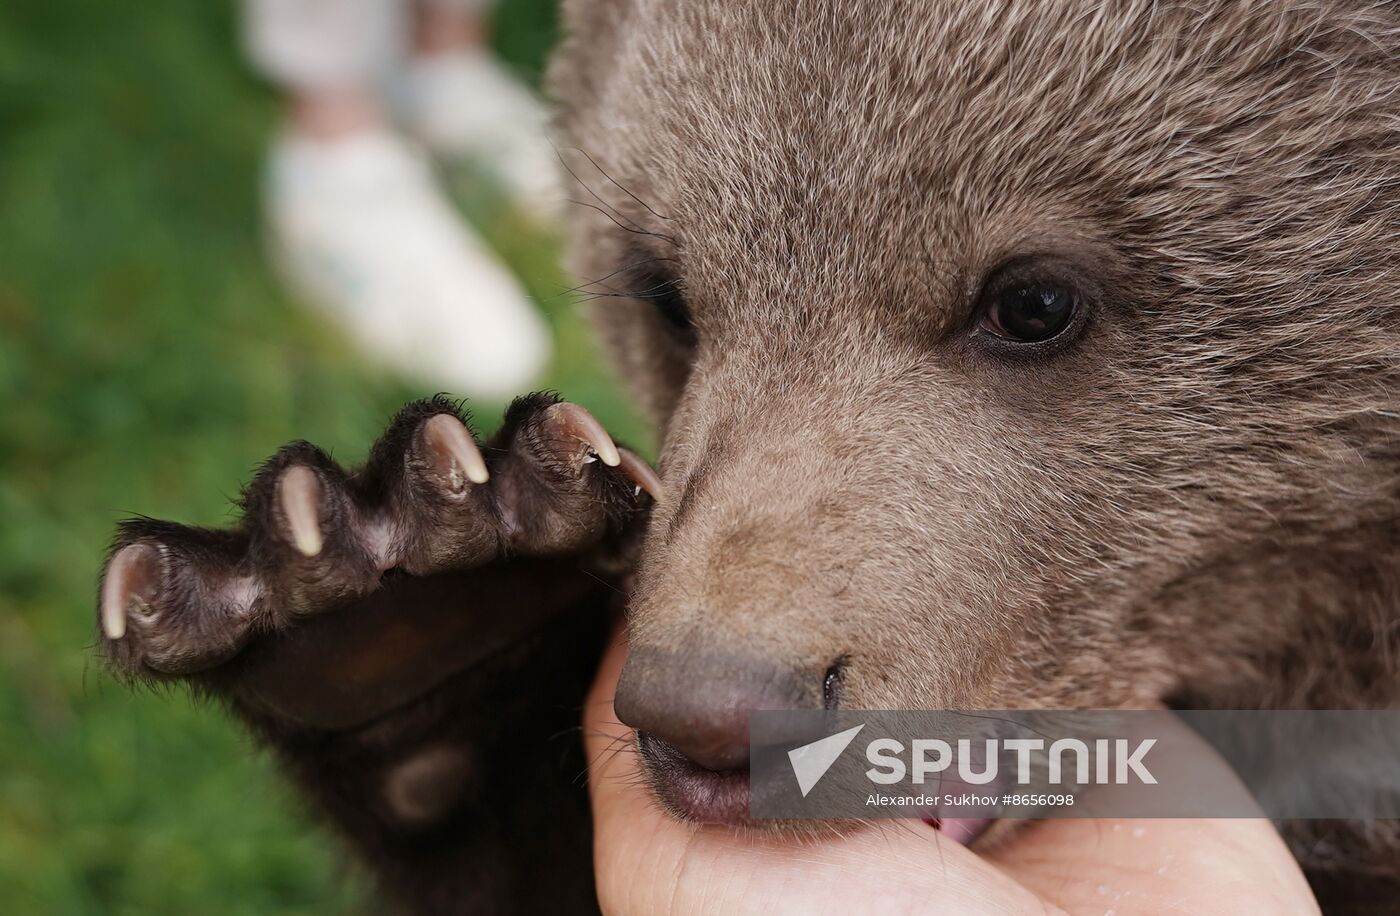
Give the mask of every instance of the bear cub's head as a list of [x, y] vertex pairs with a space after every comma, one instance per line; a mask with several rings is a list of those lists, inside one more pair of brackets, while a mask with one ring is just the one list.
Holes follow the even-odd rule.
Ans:
[[660, 795], [682, 816], [729, 818], [669, 776], [686, 767], [722, 773], [745, 764], [745, 709], [778, 707], [971, 708], [1108, 706], [1138, 702], [1326, 704], [1369, 702], [1366, 617], [1397, 584], [1400, 494], [1400, 11], [1368, 2], [889, 0], [575, 0], [565, 8], [569, 37], [551, 73], [567, 159], [577, 176], [572, 266], [589, 281], [613, 361], [658, 424], [663, 492], [650, 522], [630, 616], [631, 653], [616, 700], [620, 717], [637, 728]]

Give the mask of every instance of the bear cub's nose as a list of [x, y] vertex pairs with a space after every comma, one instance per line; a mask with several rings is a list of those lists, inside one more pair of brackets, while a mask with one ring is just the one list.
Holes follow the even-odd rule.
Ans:
[[665, 743], [698, 766], [717, 772], [747, 767], [749, 755], [749, 714], [752, 710], [821, 708], [819, 679], [755, 660], [637, 649], [630, 652], [615, 695], [615, 709], [622, 723]]

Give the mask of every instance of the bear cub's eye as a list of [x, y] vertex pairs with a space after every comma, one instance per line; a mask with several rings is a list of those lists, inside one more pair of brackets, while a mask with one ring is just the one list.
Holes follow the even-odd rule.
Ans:
[[650, 302], [670, 333], [686, 346], [694, 343], [695, 329], [691, 312], [685, 296], [683, 283], [676, 277], [665, 271], [653, 269], [635, 271], [626, 282], [628, 297]]
[[677, 281], [671, 280], [661, 285], [656, 292], [648, 296], [652, 301], [657, 311], [666, 323], [677, 333], [685, 335], [694, 333], [693, 322], [689, 307]]
[[1046, 341], [1058, 336], [1071, 324], [1078, 307], [1078, 296], [1073, 290], [1059, 285], [1031, 283], [1016, 283], [1002, 289], [991, 297], [982, 318], [982, 328], [1008, 340], [1030, 343]]
[[977, 331], [985, 344], [1007, 355], [1014, 353], [1045, 353], [1071, 343], [1087, 326], [1090, 312], [1100, 297], [1099, 288], [1092, 275], [1074, 262], [1052, 255], [1031, 255], [1004, 265], [989, 276], [980, 294], [977, 315]]

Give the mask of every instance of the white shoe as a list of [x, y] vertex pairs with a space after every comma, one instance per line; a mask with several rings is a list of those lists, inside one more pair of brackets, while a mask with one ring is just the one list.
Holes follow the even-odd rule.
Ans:
[[495, 398], [519, 393], [535, 380], [548, 358], [551, 345], [543, 319], [506, 268], [450, 207], [423, 159], [398, 137], [377, 129], [326, 142], [285, 134], [271, 150], [265, 193], [275, 259], [295, 289], [347, 329], [365, 350], [410, 378], [464, 393]]
[[549, 218], [563, 209], [558, 157], [548, 137], [548, 113], [538, 97], [486, 51], [463, 51], [415, 57], [407, 64], [397, 98], [405, 126], [433, 153], [446, 159], [478, 158], [504, 180], [509, 191], [538, 217]]

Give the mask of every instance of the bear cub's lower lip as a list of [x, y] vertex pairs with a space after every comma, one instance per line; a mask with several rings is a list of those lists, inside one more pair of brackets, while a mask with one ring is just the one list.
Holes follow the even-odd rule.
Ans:
[[700, 823], [735, 825], [751, 823], [749, 773], [747, 764], [725, 770], [711, 770], [696, 764], [667, 743], [643, 732], [638, 732], [637, 746], [647, 778], [663, 805], [682, 818]]
[[[750, 785], [747, 765], [721, 770], [713, 770], [700, 766], [666, 742], [644, 732], [637, 732], [637, 746], [648, 781], [664, 806], [674, 814], [686, 820], [699, 823], [731, 826], [756, 824], [750, 813]], [[990, 818], [926, 818], [924, 822], [951, 841], [969, 846], [991, 826]]]

